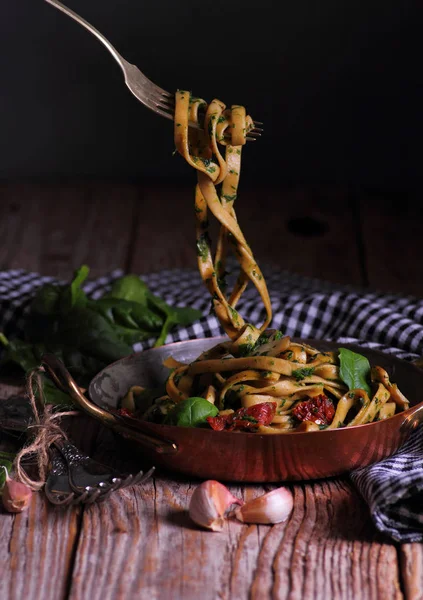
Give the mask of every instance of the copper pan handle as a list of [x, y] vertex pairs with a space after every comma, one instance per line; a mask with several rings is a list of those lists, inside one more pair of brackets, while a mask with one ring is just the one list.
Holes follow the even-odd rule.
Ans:
[[423, 406], [419, 406], [421, 407], [417, 408], [406, 417], [403, 421], [400, 426], [400, 430], [408, 435], [420, 425], [423, 424]]
[[175, 454], [178, 450], [177, 445], [173, 442], [140, 430], [141, 424], [137, 427], [132, 427], [121, 417], [103, 409], [89, 400], [82, 392], [62, 362], [55, 356], [51, 354], [44, 354], [41, 359], [42, 365], [53, 382], [60, 390], [69, 395], [78, 407], [84, 412], [93, 417], [120, 434], [126, 438], [139, 443], [151, 449], [160, 454]]
[[[415, 409], [405, 418], [400, 427], [400, 430], [408, 435], [414, 430], [421, 424], [423, 424], [423, 406]], [[412, 361], [414, 365], [421, 369], [423, 368], [423, 357]]]

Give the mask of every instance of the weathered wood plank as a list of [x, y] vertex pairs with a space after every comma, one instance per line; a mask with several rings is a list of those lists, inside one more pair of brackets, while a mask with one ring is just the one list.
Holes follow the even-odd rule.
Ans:
[[68, 582], [72, 567], [73, 553], [77, 536], [80, 509], [72, 507], [65, 509], [53, 508], [41, 493], [35, 494], [29, 510], [17, 515], [0, 515], [0, 597], [12, 600], [20, 600], [21, 598], [57, 600], [66, 597]]
[[423, 544], [415, 543], [402, 545], [400, 556], [401, 573], [403, 581], [405, 596], [407, 600], [421, 600], [423, 597]]
[[19, 268], [68, 279], [75, 268], [86, 262], [91, 268], [91, 276], [103, 275], [113, 269], [125, 267], [132, 234], [132, 223], [139, 197], [139, 189], [129, 184], [97, 183], [42, 184], [3, 184], [0, 189], [0, 233], [2, 241], [0, 245], [0, 264], [2, 268]]
[[415, 295], [423, 298], [423, 281], [421, 276], [423, 269], [423, 254], [421, 250], [421, 224], [423, 216], [423, 207], [417, 192], [399, 191], [395, 193], [370, 191], [361, 195], [360, 201], [368, 277], [371, 286], [386, 292], [392, 292]]
[[266, 187], [241, 189], [237, 209], [238, 219], [253, 250], [261, 263], [272, 263], [283, 269], [302, 275], [319, 278], [342, 284], [362, 284], [362, 279], [357, 244], [357, 236], [353, 208], [350, 203], [348, 189], [331, 186], [311, 187], [293, 186], [291, 187]]
[[[241, 189], [236, 206], [238, 219], [246, 237], [261, 265], [268, 263], [299, 274], [326, 279], [332, 282], [362, 284], [359, 264], [353, 211], [348, 202], [346, 190], [330, 187], [312, 189], [299, 187], [285, 188], [251, 188]], [[194, 179], [192, 186], [177, 186], [155, 185], [145, 189], [142, 208], [140, 212], [136, 238], [130, 270], [140, 273], [174, 267], [196, 268], [194, 209]]]
[[194, 202], [193, 198], [194, 186], [188, 187], [181, 185], [158, 184], [156, 185], [147, 185], [142, 192], [143, 197], [142, 206], [139, 212], [129, 271], [141, 274], [156, 271], [167, 268], [179, 267], [196, 268]]

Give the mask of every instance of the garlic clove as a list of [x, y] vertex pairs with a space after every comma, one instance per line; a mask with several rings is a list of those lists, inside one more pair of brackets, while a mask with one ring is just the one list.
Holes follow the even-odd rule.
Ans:
[[275, 524], [285, 521], [289, 516], [293, 508], [293, 495], [287, 488], [281, 487], [254, 499], [235, 509], [233, 514], [236, 518], [245, 523], [268, 524]]
[[31, 502], [32, 496], [32, 491], [28, 486], [13, 479], [12, 480], [8, 475], [2, 491], [2, 502], [4, 507], [8, 512], [17, 513], [22, 512], [28, 508]]
[[225, 486], [214, 480], [208, 480], [199, 485], [194, 491], [192, 495], [189, 507], [189, 515], [194, 522], [201, 526], [214, 531], [221, 531], [223, 527], [225, 513], [230, 506], [234, 504], [242, 505], [243, 501], [233, 496]]

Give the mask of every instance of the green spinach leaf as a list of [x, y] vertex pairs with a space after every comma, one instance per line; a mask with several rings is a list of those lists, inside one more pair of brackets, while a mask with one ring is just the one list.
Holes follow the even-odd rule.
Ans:
[[219, 412], [217, 407], [201, 397], [192, 397], [178, 403], [175, 407], [170, 410], [165, 419], [164, 423], [170, 425], [174, 425], [182, 427], [197, 427], [207, 423], [206, 418], [216, 416]]
[[108, 297], [103, 297], [101, 299], [89, 302], [89, 307], [105, 316], [111, 323], [130, 329], [142, 334], [135, 340], [145, 339], [144, 333], [149, 334], [150, 338], [158, 335], [164, 323], [164, 318], [154, 312], [147, 307], [132, 301]]
[[165, 321], [161, 331], [157, 340], [156, 339], [155, 347], [163, 345], [166, 338], [173, 326], [177, 325], [186, 326], [190, 324], [201, 317], [202, 315], [201, 311], [187, 307], [176, 307], [170, 306], [161, 298], [156, 296], [149, 292], [148, 297], [148, 305], [154, 310], [161, 312], [165, 315]]
[[31, 303], [31, 313], [48, 316], [56, 312], [61, 293], [61, 287], [53, 284], [45, 284], [37, 291]]
[[364, 356], [345, 348], [339, 348], [340, 370], [340, 376], [343, 382], [347, 385], [350, 390], [355, 389], [364, 389], [368, 394], [372, 393], [368, 382], [370, 375], [370, 364], [367, 358]]
[[73, 309], [68, 315], [63, 317], [60, 323], [60, 327], [55, 336], [51, 337], [51, 342], [57, 344], [61, 342], [64, 345], [79, 349], [83, 353], [109, 363], [129, 354], [132, 352], [132, 346], [121, 340], [116, 330], [111, 323], [100, 314], [86, 307]]
[[82, 285], [87, 278], [89, 273], [89, 268], [87, 265], [83, 265], [75, 271], [72, 282], [67, 286], [63, 287], [60, 300], [60, 310], [64, 315], [76, 307], [84, 307], [87, 301], [87, 297], [85, 293], [81, 288]]
[[136, 302], [144, 306], [147, 306], [147, 297], [150, 292], [146, 284], [136, 275], [130, 274], [120, 278], [113, 283], [110, 292], [103, 297], [113, 298]]
[[14, 363], [20, 366], [25, 371], [31, 370], [39, 365], [37, 358], [34, 353], [34, 348], [32, 344], [16, 339], [10, 341], [0, 332], [0, 343], [3, 345], [4, 349], [2, 353], [1, 365], [5, 365], [9, 363]]

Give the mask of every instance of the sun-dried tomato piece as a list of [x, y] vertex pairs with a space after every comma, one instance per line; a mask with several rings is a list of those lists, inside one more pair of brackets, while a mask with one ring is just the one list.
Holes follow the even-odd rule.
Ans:
[[248, 415], [258, 420], [261, 425], [268, 425], [272, 422], [275, 415], [276, 409], [276, 402], [265, 402], [263, 403], [257, 404], [250, 407], [247, 410]]
[[276, 409], [276, 403], [272, 402], [265, 402], [246, 408], [241, 408], [230, 414], [226, 415], [221, 415], [214, 417], [208, 417], [207, 421], [214, 430], [219, 431], [225, 430], [230, 431], [237, 430], [252, 431], [256, 431], [260, 425], [269, 425], [272, 421], [274, 417]]
[[221, 431], [225, 428], [226, 420], [227, 416], [217, 416], [215, 417], [207, 417], [206, 419], [209, 424], [212, 428], [213, 430], [217, 431]]
[[333, 403], [325, 394], [321, 394], [300, 403], [293, 409], [292, 414], [300, 421], [311, 421], [319, 425], [329, 425], [333, 420], [335, 413], [335, 408]]

